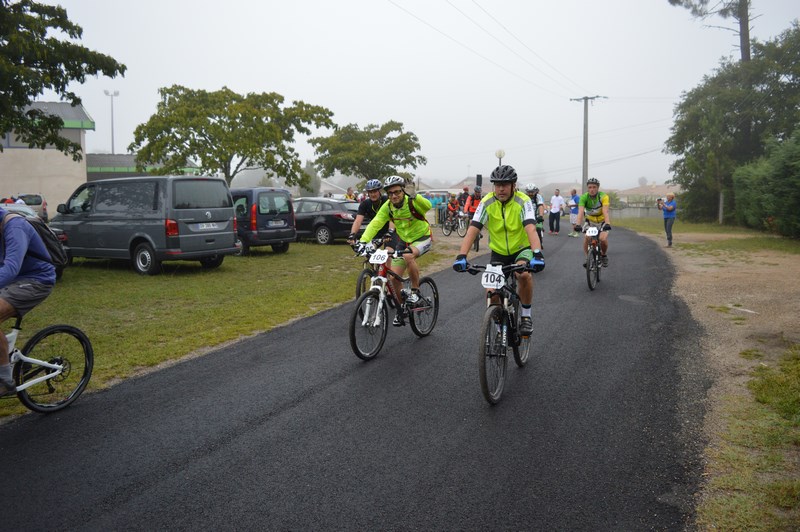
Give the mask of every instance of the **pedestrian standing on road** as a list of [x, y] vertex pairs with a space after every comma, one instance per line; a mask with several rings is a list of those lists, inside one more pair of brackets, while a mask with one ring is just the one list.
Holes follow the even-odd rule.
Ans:
[[659, 198], [657, 203], [658, 209], [663, 211], [664, 226], [667, 239], [667, 247], [672, 247], [673, 237], [672, 232], [672, 228], [676, 218], [677, 211], [675, 197], [674, 193], [668, 193], [666, 196], [666, 201]]
[[554, 194], [551, 198], [550, 203], [549, 226], [549, 234], [555, 235], [557, 236], [560, 230], [560, 217], [565, 204], [564, 199], [560, 194], [560, 190], [556, 189]]
[[574, 225], [575, 226], [577, 222], [578, 212], [579, 211], [578, 204], [580, 197], [577, 193], [577, 189], [573, 188], [570, 193], [570, 198], [568, 202], [568, 205], [570, 213], [570, 222], [572, 229], [568, 236], [573, 237], [579, 237], [579, 233], [574, 230]]

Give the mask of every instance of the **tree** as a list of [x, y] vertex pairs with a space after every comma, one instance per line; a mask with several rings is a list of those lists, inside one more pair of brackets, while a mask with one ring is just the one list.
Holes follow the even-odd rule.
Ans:
[[90, 50], [74, 42], [60, 39], [57, 35], [64, 34], [73, 41], [81, 38], [83, 29], [69, 20], [65, 9], [59, 6], [44, 5], [31, 0], [0, 0], [0, 86], [0, 134], [4, 139], [11, 131], [31, 148], [53, 147], [77, 161], [82, 158], [80, 144], [61, 137], [60, 132], [63, 126], [62, 119], [43, 110], [29, 108], [30, 104], [46, 90], [51, 90], [74, 106], [81, 105], [81, 99], [66, 88], [71, 81], [84, 82], [87, 75], [95, 76], [101, 73], [112, 78], [124, 74], [127, 68], [109, 56]]
[[682, 213], [690, 220], [711, 220], [715, 211], [719, 222], [736, 219], [733, 174], [737, 167], [750, 163], [764, 154], [767, 142], [772, 138], [787, 139], [800, 122], [800, 30], [796, 24], [774, 40], [766, 43], [753, 42], [753, 59], [747, 63], [724, 61], [713, 76], [706, 76], [701, 84], [685, 94], [675, 109], [675, 118], [671, 135], [664, 150], [678, 157], [671, 167], [674, 174], [672, 182], [680, 184], [685, 192], [682, 196]]
[[359, 177], [363, 180], [372, 179], [380, 179], [396, 174], [412, 180], [411, 174], [400, 169], [415, 168], [428, 162], [424, 156], [414, 154], [421, 148], [417, 136], [411, 132], [404, 132], [402, 122], [390, 121], [380, 126], [370, 124], [362, 130], [355, 123], [339, 128], [329, 137], [318, 137], [310, 139], [309, 143], [315, 147], [317, 169], [323, 177], [330, 177], [338, 170], [341, 174]]
[[[321, 186], [321, 179], [312, 161], [306, 161], [303, 171], [309, 176], [308, 182], [301, 187], [300, 194], [301, 196], [305, 195], [310, 196], [318, 196]], [[308, 191], [308, 194], [303, 193]]]
[[[737, 22], [740, 47], [741, 61], [745, 62], [750, 60], [751, 55], [749, 29], [750, 19], [750, 0], [723, 0], [715, 1], [713, 6], [709, 7], [709, 0], [668, 0], [671, 5], [676, 6], [680, 6], [690, 10], [693, 16], [697, 18], [705, 19], [715, 15], [725, 18], [732, 18]], [[722, 27], [720, 28], [729, 30], [732, 28]]]
[[189, 159], [197, 161], [203, 173], [223, 175], [229, 183], [241, 170], [263, 168], [268, 176], [277, 175], [284, 179], [287, 185], [304, 184], [308, 178], [302, 171], [300, 160], [293, 146], [296, 133], [311, 134], [309, 127], [333, 127], [332, 112], [325, 108], [296, 101], [290, 106], [284, 106], [284, 97], [276, 93], [249, 93], [243, 96], [225, 87], [217, 91], [194, 90], [177, 85], [159, 89], [161, 97], [156, 113], [145, 123], [136, 128], [134, 141], [128, 149], [137, 152], [137, 164], [141, 167], [156, 164], [162, 165], [152, 171], [164, 174], [179, 172]]
[[647, 181], [648, 182], [646, 177], [643, 176], [638, 178], [638, 184], [640, 187], [644, 187], [647, 185]]

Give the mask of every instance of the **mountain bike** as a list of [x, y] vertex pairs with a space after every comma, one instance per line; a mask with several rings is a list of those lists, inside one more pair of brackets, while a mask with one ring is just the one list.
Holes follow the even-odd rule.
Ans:
[[47, 413], [58, 411], [68, 406], [78, 398], [86, 387], [91, 377], [93, 366], [93, 348], [86, 334], [79, 329], [69, 325], [53, 325], [39, 331], [27, 341], [21, 351], [15, 347], [17, 337], [21, 329], [22, 318], [17, 318], [12, 330], [6, 337], [8, 341], [12, 373], [17, 389], [17, 397], [21, 403], [34, 412]]
[[402, 277], [388, 268], [381, 268], [389, 258], [401, 258], [404, 253], [411, 253], [410, 249], [396, 250], [392, 253], [378, 247], [382, 242], [373, 241], [373, 247], [368, 247], [360, 253], [368, 258], [370, 263], [376, 266], [377, 272], [371, 279], [371, 285], [357, 300], [349, 323], [349, 337], [352, 350], [361, 360], [372, 360], [380, 351], [387, 337], [389, 322], [389, 308], [397, 303], [391, 290], [390, 278], [400, 280], [404, 286], [400, 298], [401, 310], [408, 318], [412, 330], [419, 338], [429, 335], [436, 324], [439, 308], [438, 288], [431, 277], [422, 277], [419, 282], [419, 297], [417, 301], [411, 302], [410, 279]]
[[[514, 360], [518, 367], [524, 367], [530, 356], [530, 337], [523, 337], [518, 334], [520, 314], [520, 302], [517, 292], [516, 272], [532, 271], [528, 264], [514, 264], [505, 266], [488, 264], [484, 265], [470, 264], [466, 271], [474, 275], [482, 271], [481, 283], [487, 290], [487, 308], [481, 322], [479, 348], [479, 373], [481, 390], [486, 401], [493, 405], [498, 403], [502, 395], [505, 384], [508, 347], [512, 349]], [[500, 303], [492, 302], [497, 300], [496, 296], [502, 299]]]
[[453, 217], [446, 217], [442, 225], [442, 232], [444, 236], [450, 236], [455, 229], [458, 235], [463, 238], [466, 234], [468, 223], [468, 215], [460, 211]]
[[599, 231], [598, 227], [590, 226], [585, 231], [586, 236], [589, 238], [588, 251], [586, 259], [585, 267], [588, 285], [590, 290], [594, 290], [600, 281], [601, 257], [601, 253], [599, 237]]

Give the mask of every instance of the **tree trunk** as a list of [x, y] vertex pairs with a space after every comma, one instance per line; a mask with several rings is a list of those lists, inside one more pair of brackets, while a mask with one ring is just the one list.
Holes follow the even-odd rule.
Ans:
[[719, 194], [718, 217], [718, 222], [721, 226], [723, 224], [724, 210], [724, 190], [720, 190]]
[[741, 61], [746, 62], [751, 60], [750, 48], [749, 25], [750, 18], [749, 15], [749, 0], [739, 0], [737, 17], [739, 25], [739, 30]]

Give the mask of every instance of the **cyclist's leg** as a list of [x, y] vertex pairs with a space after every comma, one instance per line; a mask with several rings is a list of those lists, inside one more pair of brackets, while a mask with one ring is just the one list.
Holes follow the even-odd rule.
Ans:
[[[15, 316], [16, 316], [16, 311], [6, 300], [0, 297], [0, 323], [3, 323], [7, 320]], [[0, 333], [0, 367], [7, 366], [9, 363], [9, 348], [7, 340], [4, 334]]]
[[413, 252], [410, 254], [404, 255], [404, 260], [407, 267], [412, 289], [418, 289], [419, 287], [420, 272], [417, 264], [416, 259], [429, 251], [431, 247], [431, 238], [427, 236], [427, 238], [410, 243], [408, 248]]
[[[533, 278], [530, 272], [521, 272], [516, 274], [517, 278], [517, 293], [522, 305], [530, 306], [532, 301], [533, 293]], [[533, 253], [528, 247], [519, 253], [515, 258], [515, 262], [519, 264], [528, 264], [533, 257]]]
[[609, 232], [607, 231], [601, 231], [600, 235], [599, 236], [600, 242], [601, 252], [602, 256], [607, 254], [608, 246], [608, 238]]

